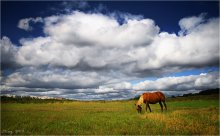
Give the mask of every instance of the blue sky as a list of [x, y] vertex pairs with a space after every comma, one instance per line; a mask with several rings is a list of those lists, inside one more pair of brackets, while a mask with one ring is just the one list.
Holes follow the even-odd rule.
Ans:
[[[198, 1], [164, 2], [140, 1], [136, 2], [132, 1], [123, 1], [119, 2], [113, 1], [82, 1], [78, 2], [70, 1], [42, 2], [26, 1], [18, 1], [10, 2], [2, 1], [1, 6], [1, 92], [3, 94], [48, 96], [53, 97], [62, 97], [74, 99], [127, 99], [132, 97], [145, 91], [162, 90], [166, 93], [181, 94], [193, 90], [198, 91], [204, 89], [219, 87], [219, 38], [219, 1]], [[137, 90], [137, 94], [134, 94], [132, 90]]]

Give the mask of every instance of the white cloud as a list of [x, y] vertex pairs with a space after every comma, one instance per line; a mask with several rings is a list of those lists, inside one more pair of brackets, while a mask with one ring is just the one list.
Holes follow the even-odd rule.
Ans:
[[18, 70], [7, 77], [7, 78], [4, 82], [5, 85], [9, 86], [20, 87], [39, 88], [70, 88], [74, 89], [83, 88], [91, 88], [98, 87], [98, 85], [110, 79], [108, 78], [107, 78], [95, 72], [90, 72], [74, 71], [66, 69], [49, 69], [51, 68], [43, 69], [39, 69], [32, 67], [27, 67]]
[[122, 81], [124, 82], [114, 83], [113, 83], [101, 86], [99, 88], [103, 89], [104, 88], [110, 88], [114, 90], [119, 90], [117, 91], [121, 90], [123, 91], [124, 90], [129, 90], [133, 89], [133, 87], [131, 83], [129, 82], [128, 82]]
[[[71, 67], [75, 67], [81, 62], [86, 63], [89, 67], [98, 68], [104, 68], [107, 66], [113, 67], [124, 64], [131, 64], [127, 67], [132, 71], [142, 71], [154, 69], [161, 69], [162, 67], [189, 66], [194, 67], [208, 65], [215, 65], [218, 61], [219, 56], [218, 49], [219, 40], [218, 39], [219, 34], [218, 29], [219, 20], [218, 18], [206, 20], [206, 22], [198, 21], [190, 29], [190, 33], [184, 36], [179, 36], [175, 34], [170, 34], [166, 32], [159, 32], [159, 27], [155, 25], [154, 21], [150, 19], [138, 19], [126, 14], [123, 15], [127, 21], [120, 25], [114, 16], [108, 16], [97, 13], [85, 13], [76, 11], [71, 14], [56, 16], [51, 16], [44, 19], [45, 23], [44, 31], [48, 37], [41, 37], [30, 39], [22, 39], [21, 42], [22, 46], [18, 53], [18, 62], [23, 65], [32, 65], [36, 66], [47, 65]], [[201, 14], [199, 17], [182, 18], [183, 22], [189, 22], [194, 18], [201, 18]]]
[[[153, 81], [151, 80], [146, 80], [136, 84], [131, 85], [133, 84], [126, 82], [100, 86], [97, 88], [89, 88], [75, 89], [70, 87], [77, 85], [89, 85], [82, 82], [94, 83], [95, 79], [97, 82], [96, 76], [86, 75], [88, 74], [82, 75], [77, 75], [75, 72], [67, 74], [71, 76], [67, 76], [66, 74], [54, 74], [58, 72], [56, 70], [52, 75], [47, 72], [43, 74], [37, 75], [34, 72], [32, 77], [30, 74], [18, 73], [10, 76], [11, 84], [7, 84], [8, 80], [6, 81], [6, 85], [1, 86], [1, 94], [26, 95], [43, 96], [58, 97], [62, 97], [66, 98], [86, 100], [105, 99], [111, 100], [112, 99], [128, 99], [138, 95], [146, 91], [153, 91], [160, 90], [164, 92], [168, 96], [175, 95], [179, 95], [187, 93], [195, 93], [205, 89], [215, 88], [219, 87], [219, 72], [214, 72], [203, 74], [197, 75], [193, 75], [177, 77], [167, 77], [159, 78]], [[26, 84], [26, 87], [20, 87], [13, 83], [23, 83], [23, 86]], [[48, 88], [38, 88], [45, 84], [42, 82], [45, 82]], [[70, 84], [69, 88], [64, 89], [62, 85], [65, 85]], [[62, 87], [60, 88], [50, 88], [49, 85], [53, 85], [53, 87]], [[40, 76], [43, 76], [42, 81], [38, 81]], [[81, 76], [82, 81], [76, 76]], [[35, 82], [34, 86], [29, 86], [34, 82]], [[75, 73], [76, 77], [73, 77]], [[40, 86], [36, 86], [37, 83]]]
[[82, 12], [76, 11], [69, 15], [65, 15], [58, 17], [48, 17], [45, 19], [46, 23], [46, 27], [44, 28], [44, 32], [50, 36], [58, 42], [61, 42], [68, 45], [83, 46], [87, 46], [114, 47], [118, 48], [128, 46], [143, 45], [148, 44], [153, 41], [154, 36], [158, 33], [159, 27], [155, 26], [154, 21], [150, 19], [136, 20], [129, 19], [126, 23], [120, 26], [116, 19], [105, 15], [96, 13], [86, 14]]
[[16, 59], [15, 61], [17, 50], [19, 49], [14, 45], [13, 45], [8, 37], [4, 36], [3, 36], [1, 40], [0, 38], [0, 42], [1, 56], [1, 61], [0, 59], [1, 65], [2, 67], [7, 66], [9, 67], [13, 64], [11, 63], [16, 63]]
[[96, 68], [105, 67], [108, 65], [112, 66], [115, 65], [119, 65], [123, 63], [128, 63], [135, 60], [131, 57], [129, 52], [141, 46], [146, 46], [151, 43], [158, 32], [159, 28], [155, 25], [153, 20], [149, 19], [136, 20], [134, 19], [128, 19], [126, 24], [120, 25], [115, 18], [110, 17], [100, 14], [87, 14], [80, 12], [74, 12], [70, 15], [54, 16], [45, 18], [45, 26], [44, 31], [49, 36], [45, 37], [41, 37], [30, 39], [22, 39], [21, 42], [22, 46], [18, 52], [17, 62], [23, 65], [29, 65], [36, 66], [47, 65], [71, 67], [77, 66], [76, 65], [81, 62], [85, 62], [88, 66]]
[[[219, 17], [214, 19], [210, 19], [205, 23], [200, 24], [196, 27], [192, 29], [190, 33], [184, 36], [178, 36], [175, 34], [170, 34], [166, 32], [162, 32], [155, 38], [153, 43], [148, 48], [142, 49], [145, 54], [142, 59], [139, 59], [138, 68], [143, 69], [159, 69], [165, 67], [173, 67], [177, 66], [186, 67], [201, 67], [205, 66], [218, 65], [219, 57]], [[143, 54], [139, 51], [132, 56], [137, 56]]]
[[[146, 90], [162, 89], [169, 90], [193, 90], [207, 87], [216, 86], [219, 79], [213, 74], [203, 74], [195, 76], [161, 78], [155, 81], [145, 81], [133, 86], [129, 81], [139, 78], [153, 76], [161, 76], [168, 73], [173, 73], [188, 69], [215, 66], [219, 65], [219, 18], [205, 19], [203, 13], [198, 17], [194, 16], [181, 19], [179, 23], [181, 29], [179, 33], [184, 32], [183, 35], [172, 34], [165, 32], [160, 32], [158, 27], [152, 19], [147, 19], [142, 16], [138, 16], [120, 13], [106, 15], [99, 13], [86, 13], [77, 11], [67, 14], [51, 16], [44, 18], [28, 18], [20, 20], [18, 26], [22, 29], [27, 30], [31, 30], [30, 22], [36, 23], [40, 22], [44, 23], [44, 29], [45, 37], [25, 38], [20, 39], [21, 47], [15, 47], [7, 37], [3, 37], [1, 41], [1, 53], [3, 56], [1, 63], [7, 67], [11, 65], [19, 65], [20, 67], [8, 76], [4, 78], [4, 85], [15, 87], [72, 89], [78, 93], [92, 93], [91, 96], [95, 98], [113, 96], [119, 93], [120, 97], [133, 95], [128, 90], [136, 89], [141, 91]], [[120, 17], [124, 20], [121, 22], [117, 21]], [[72, 94], [78, 97], [82, 94]], [[73, 92], [64, 90], [64, 92]], [[128, 95], [122, 94], [126, 92]]]
[[149, 80], [144, 81], [137, 84], [133, 86], [133, 89], [136, 90], [155, 90], [174, 91], [178, 91], [195, 90], [199, 90], [213, 88], [218, 88], [219, 86], [219, 76], [218, 72], [214, 72], [210, 73], [197, 75], [184, 76], [178, 77], [167, 77], [159, 78], [156, 80], [155, 81]]
[[181, 30], [179, 34], [181, 35], [185, 33], [190, 33], [190, 31], [196, 27], [198, 27], [196, 26], [204, 22], [205, 21], [204, 16], [205, 18], [205, 13], [203, 13], [198, 16], [193, 16], [184, 18], [179, 21], [179, 25], [181, 29]]
[[30, 26], [30, 22], [34, 23], [41, 22], [42, 24], [43, 20], [41, 17], [37, 17], [35, 18], [26, 18], [19, 20], [18, 25], [17, 27], [26, 31], [29, 31], [33, 30], [33, 27]]
[[61, 43], [53, 41], [52, 38], [48, 37], [37, 37], [39, 38], [31, 39], [23, 39], [21, 40], [21, 44], [23, 45], [18, 52], [17, 61], [18, 63], [22, 65], [41, 66], [46, 65], [71, 67], [76, 65], [78, 63], [80, 55], [78, 50], [77, 47], [71, 46], [66, 46]]

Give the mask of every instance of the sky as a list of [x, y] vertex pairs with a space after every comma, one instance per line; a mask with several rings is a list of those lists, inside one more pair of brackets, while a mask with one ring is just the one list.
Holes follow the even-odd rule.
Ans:
[[1, 95], [7, 95], [37, 96], [60, 97], [69, 99], [86, 100], [116, 100], [129, 99], [139, 95], [144, 92], [160, 90], [168, 96], [185, 94], [186, 93], [195, 93], [206, 89], [219, 88], [219, 1], [198, 1], [164, 2], [158, 1], [154, 2], [146, 1], [123, 1], [119, 2], [115, 1], [42, 1], [38, 2], [30, 1], [12, 1], [14, 2], [1, 1], [1, 85]]

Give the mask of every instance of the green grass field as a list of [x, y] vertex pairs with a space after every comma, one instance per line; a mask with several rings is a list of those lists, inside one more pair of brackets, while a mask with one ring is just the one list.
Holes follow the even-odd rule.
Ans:
[[78, 135], [76, 134], [84, 135], [88, 134], [93, 135], [99, 134], [104, 135], [144, 135], [148, 134], [165, 135], [185, 135], [200, 134], [219, 135], [219, 99], [210, 97], [203, 96], [192, 98], [182, 99], [176, 98], [167, 101], [168, 111], [161, 113], [159, 104], [151, 105], [152, 113], [143, 111], [142, 114], [138, 114], [134, 106], [135, 101], [132, 100], [128, 101], [101, 101], [81, 102], [77, 101], [60, 103], [59, 102], [53, 103], [32, 103], [28, 104], [14, 103], [1, 103], [1, 134], [42, 134], [46, 135], [53, 134], [58, 135], [62, 134], [69, 135]]

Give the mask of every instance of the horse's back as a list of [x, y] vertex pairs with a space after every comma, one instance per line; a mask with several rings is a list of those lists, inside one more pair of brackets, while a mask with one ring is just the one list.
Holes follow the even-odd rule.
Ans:
[[157, 91], [159, 92], [154, 92], [160, 97], [161, 101], [165, 101], [165, 95], [161, 92]]
[[144, 103], [149, 102], [147, 103], [154, 104], [161, 101], [165, 101], [165, 95], [161, 92], [157, 91], [159, 92], [149, 93], [144, 93], [143, 95], [144, 99]]

